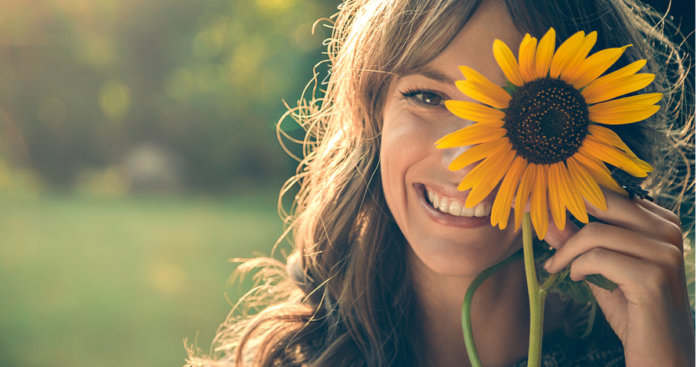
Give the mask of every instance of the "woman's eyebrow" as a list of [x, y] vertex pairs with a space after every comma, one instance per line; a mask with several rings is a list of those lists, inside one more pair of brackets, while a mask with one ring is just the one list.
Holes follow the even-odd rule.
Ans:
[[455, 83], [455, 79], [451, 78], [440, 71], [431, 67], [427, 66], [423, 66], [412, 71], [402, 76], [415, 75], [420, 75], [433, 80], [439, 82], [452, 85]]

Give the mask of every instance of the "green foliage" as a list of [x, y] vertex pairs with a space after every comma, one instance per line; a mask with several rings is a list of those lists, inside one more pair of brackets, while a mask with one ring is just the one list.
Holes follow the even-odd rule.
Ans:
[[322, 40], [330, 35], [326, 27], [317, 27], [317, 34], [312, 34], [312, 22], [335, 12], [338, 1], [260, 0], [151, 0], [141, 1], [127, 0], [28, 2], [20, 0], [6, 0], [0, 16], [0, 156], [6, 157], [12, 165], [35, 169], [48, 185], [71, 185], [84, 170], [120, 165], [130, 150], [144, 142], [153, 142], [175, 152], [185, 173], [184, 182], [194, 188], [210, 189], [227, 188], [231, 185], [288, 176], [294, 167], [279, 147], [273, 126], [285, 110], [282, 100], [296, 101], [311, 75], [312, 66], [322, 58]]

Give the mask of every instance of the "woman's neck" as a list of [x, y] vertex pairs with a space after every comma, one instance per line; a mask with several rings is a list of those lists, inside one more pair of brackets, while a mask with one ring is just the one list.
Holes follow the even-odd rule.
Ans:
[[[525, 357], [527, 353], [529, 312], [523, 262], [518, 261], [500, 270], [484, 282], [476, 292], [472, 306], [472, 325], [478, 353], [484, 366], [507, 366]], [[466, 291], [476, 275], [470, 277], [458, 276], [448, 276], [432, 272], [412, 252], [410, 261], [417, 304], [422, 324], [425, 357], [427, 366], [468, 366], [469, 362], [462, 335], [461, 320], [461, 308]], [[549, 322], [546, 326], [553, 327], [554, 322]]]

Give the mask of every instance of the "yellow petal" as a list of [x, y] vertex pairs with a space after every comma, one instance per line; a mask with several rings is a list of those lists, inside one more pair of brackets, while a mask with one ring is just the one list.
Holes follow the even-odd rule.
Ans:
[[617, 99], [596, 104], [589, 107], [589, 112], [592, 113], [608, 114], [613, 113], [621, 113], [639, 108], [643, 108], [654, 104], [661, 100], [662, 96], [662, 93], [649, 93], [645, 94], [641, 94]]
[[617, 125], [633, 123], [644, 120], [652, 116], [660, 109], [660, 105], [651, 105], [638, 109], [627, 111], [617, 114], [613, 113], [608, 115], [606, 114], [600, 114], [596, 113], [589, 116], [590, 120], [592, 121], [609, 125]]
[[614, 131], [597, 125], [591, 125], [588, 127], [591, 134], [586, 137], [595, 142], [619, 149], [623, 152], [642, 170], [646, 172], [650, 172], [654, 169], [649, 163], [644, 161], [637, 157], [635, 153], [626, 145]]
[[538, 44], [535, 57], [536, 62], [536, 71], [537, 77], [542, 78], [547, 76], [548, 74], [555, 48], [555, 34], [556, 36], [555, 29], [551, 28], [547, 32], [541, 39]]
[[625, 190], [621, 188], [611, 175], [610, 172], [603, 162], [591, 156], [588, 157], [578, 152], [570, 158], [576, 159], [589, 173], [596, 181], [600, 185], [618, 193], [626, 195], [627, 194]]
[[520, 185], [517, 190], [515, 200], [515, 230], [519, 229], [533, 185], [535, 181], [536, 169], [535, 164], [528, 164], [520, 181]]
[[553, 78], [558, 78], [563, 70], [566, 68], [573, 57], [581, 48], [585, 39], [585, 35], [584, 31], [579, 31], [569, 38], [559, 46], [552, 60], [550, 70], [550, 76]]
[[526, 34], [520, 45], [518, 54], [520, 71], [523, 79], [526, 83], [536, 79], [535, 60], [535, 54], [537, 42], [536, 38], [532, 37], [528, 34]]
[[500, 150], [497, 154], [491, 155], [478, 164], [470, 171], [467, 174], [460, 182], [458, 186], [458, 191], [463, 191], [474, 187], [483, 183], [484, 184], [491, 179], [495, 174], [496, 165], [500, 164], [509, 153], [515, 154], [509, 149], [505, 150]]
[[485, 175], [483, 180], [480, 181], [478, 185], [472, 187], [465, 202], [465, 207], [472, 208], [486, 198], [500, 182], [506, 172], [512, 163], [515, 156], [514, 151], [508, 150], [498, 156], [494, 161], [492, 156], [491, 159], [492, 171]]
[[659, 110], [660, 106], [652, 105], [661, 99], [662, 93], [649, 93], [626, 97], [596, 104], [589, 107], [589, 118], [591, 121], [609, 124], [625, 124], [640, 121], [650, 117]]
[[562, 185], [560, 175], [558, 172], [558, 166], [563, 163], [556, 163], [549, 166], [548, 173], [548, 196], [549, 206], [555, 224], [558, 229], [563, 230], [566, 222], [565, 209], [565, 204], [561, 197], [561, 192], [560, 185]]
[[598, 140], [607, 145], [613, 146], [620, 149], [626, 153], [630, 156], [634, 157], [636, 156], [631, 150], [614, 131], [608, 128], [593, 124], [588, 125], [588, 130], [591, 135]]
[[591, 156], [608, 163], [636, 177], [647, 177], [647, 172], [640, 166], [630, 157], [625, 153], [615, 148], [605, 145], [588, 135], [578, 151], [580, 153], [587, 156]]
[[595, 180], [581, 165], [574, 157], [569, 157], [566, 161], [569, 173], [570, 179], [576, 182], [576, 185], [580, 190], [584, 198], [592, 205], [602, 210], [606, 210], [607, 206], [605, 198], [598, 184]]
[[513, 84], [519, 87], [523, 85], [523, 81], [518, 64], [512, 52], [505, 43], [497, 39], [494, 40], [493, 49], [494, 57], [508, 80]]
[[654, 74], [644, 73], [629, 75], [616, 78], [607, 78], [603, 77], [596, 80], [583, 89], [581, 93], [588, 104], [593, 104], [605, 101], [629, 93], [639, 90], [649, 85], [654, 79]]
[[472, 68], [464, 65], [460, 65], [459, 68], [463, 76], [468, 80], [476, 81], [481, 82], [486, 82], [496, 85], [490, 81], [490, 80], [480, 73]]
[[442, 149], [463, 146], [478, 144], [488, 142], [502, 138], [507, 131], [501, 128], [502, 123], [476, 123], [449, 134], [438, 140], [436, 143], [437, 148]]
[[513, 197], [515, 193], [515, 189], [518, 185], [521, 177], [527, 165], [525, 159], [519, 156], [517, 156], [505, 176], [501, 184], [493, 204], [491, 214], [491, 225], [494, 226], [499, 223], [499, 229], [504, 230], [507, 226]]
[[455, 81], [456, 87], [463, 93], [471, 98], [496, 108], [503, 109], [507, 107], [511, 97], [504, 89], [490, 82], [486, 83], [472, 80]]
[[[604, 73], [607, 70], [618, 60], [628, 46], [605, 49], [597, 52], [590, 56], [578, 67], [578, 71], [574, 78], [569, 78], [568, 82], [572, 84], [576, 89], [580, 89], [584, 87]], [[644, 64], [646, 60], [641, 60]]]
[[565, 69], [561, 73], [561, 79], [565, 80], [567, 83], [572, 84], [571, 80], [573, 79], [578, 72], [581, 64], [586, 58], [592, 48], [595, 44], [597, 39], [597, 32], [593, 31], [586, 36], [584, 40], [577, 53], [572, 56]]
[[453, 114], [463, 119], [482, 123], [499, 122], [505, 117], [505, 112], [474, 102], [453, 100], [447, 100], [445, 103], [445, 107]]
[[577, 186], [575, 181], [570, 178], [568, 170], [565, 164], [561, 164], [558, 171], [562, 185], [561, 186], [561, 195], [569, 210], [577, 219], [583, 223], [587, 223], [589, 221], [586, 208], [584, 204], [580, 190]]
[[530, 213], [532, 223], [539, 239], [542, 241], [548, 229], [548, 216], [547, 193], [547, 175], [545, 171], [547, 165], [536, 165], [536, 180], [534, 183], [532, 191]]
[[498, 153], [502, 150], [508, 148], [511, 144], [505, 139], [499, 139], [501, 140], [496, 140], [486, 143], [476, 145], [469, 148], [458, 156], [449, 164], [448, 169], [452, 171], [457, 171], [473, 163]]
[[630, 157], [643, 169], [647, 171], [652, 171], [652, 167], [648, 163], [641, 160], [635, 154], [621, 139], [615, 132], [602, 126], [591, 124], [588, 129], [592, 137], [604, 144], [612, 146], [622, 150]]

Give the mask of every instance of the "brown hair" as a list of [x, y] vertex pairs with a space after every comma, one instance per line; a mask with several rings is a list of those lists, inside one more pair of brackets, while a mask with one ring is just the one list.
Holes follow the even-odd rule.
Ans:
[[[255, 277], [261, 284], [239, 302], [245, 310], [261, 309], [259, 313], [233, 311], [218, 331], [211, 357], [197, 357], [191, 349], [187, 366], [259, 365], [264, 366], [419, 365], [418, 319], [413, 307], [405, 250], [406, 243], [394, 222], [383, 197], [379, 172], [380, 129], [385, 92], [392, 77], [424, 66], [446, 48], [477, 8], [479, 1], [435, 0], [348, 0], [342, 4], [333, 19], [333, 34], [327, 43], [330, 75], [322, 98], [315, 95], [320, 79], [315, 75], [312, 93], [281, 119], [293, 118], [305, 128], [304, 153], [295, 176], [288, 181], [281, 192], [281, 197], [299, 187], [289, 214], [281, 209], [287, 228], [285, 238], [295, 247], [285, 264], [269, 258], [252, 259], [238, 268], [241, 273], [260, 268]], [[647, 7], [630, 0], [568, 0], [564, 1], [506, 0], [507, 7], [519, 30], [539, 37], [552, 25], [561, 40], [580, 30], [598, 30], [597, 48], [614, 47], [630, 43], [634, 45], [616, 66], [620, 67], [638, 58], [648, 58], [651, 71], [657, 73], [655, 88], [667, 95], [662, 113], [646, 124], [631, 124], [638, 127], [618, 131], [642, 157], [652, 162], [657, 171], [649, 185], [674, 208], [691, 188], [683, 171], [673, 170], [674, 162], [683, 162], [687, 170], [691, 163], [674, 155], [689, 154], [692, 116], [683, 99], [687, 69], [685, 60], [677, 47], [664, 36], [662, 28], [666, 23]]]

